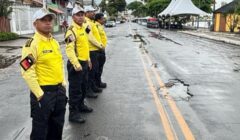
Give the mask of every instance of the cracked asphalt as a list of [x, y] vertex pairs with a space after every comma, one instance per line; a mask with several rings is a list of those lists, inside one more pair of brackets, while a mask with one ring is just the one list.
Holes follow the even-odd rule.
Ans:
[[[149, 29], [134, 23], [127, 23], [123, 24], [118, 24], [117, 27], [106, 29], [109, 40], [109, 45], [107, 49], [107, 62], [104, 69], [103, 80], [108, 83], [108, 87], [100, 94], [98, 99], [87, 99], [85, 102], [94, 108], [94, 112], [90, 114], [83, 114], [87, 121], [85, 124], [73, 124], [68, 122], [68, 111], [66, 114], [66, 118], [63, 137], [64, 140], [163, 140], [167, 139], [182, 140], [186, 139], [209, 140], [238, 140], [240, 136], [239, 132], [240, 128], [240, 111], [239, 106], [240, 92], [240, 46], [236, 46], [224, 43], [201, 38], [177, 32], [169, 31], [165, 30]], [[16, 62], [12, 62], [13, 64], [0, 69], [0, 86], [1, 92], [0, 101], [0, 140], [22, 140], [29, 139], [31, 124], [29, 102], [29, 93], [25, 83], [21, 77], [18, 64], [20, 59], [16, 58]], [[19, 56], [20, 49], [8, 50], [8, 56]], [[66, 62], [66, 56], [64, 52], [64, 57]], [[61, 49], [64, 50], [64, 44]]]

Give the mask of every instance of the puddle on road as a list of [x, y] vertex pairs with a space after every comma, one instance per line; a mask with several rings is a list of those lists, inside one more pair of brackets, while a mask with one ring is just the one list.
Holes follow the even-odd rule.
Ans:
[[164, 36], [159, 33], [149, 31], [150, 35], [148, 36], [151, 37], [161, 40], [164, 40], [172, 42], [178, 45], [182, 46], [183, 45], [175, 41]]

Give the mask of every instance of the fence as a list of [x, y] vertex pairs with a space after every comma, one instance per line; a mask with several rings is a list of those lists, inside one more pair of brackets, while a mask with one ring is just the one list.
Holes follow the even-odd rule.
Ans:
[[10, 23], [9, 19], [8, 19], [4, 17], [0, 17], [0, 32], [10, 32]]

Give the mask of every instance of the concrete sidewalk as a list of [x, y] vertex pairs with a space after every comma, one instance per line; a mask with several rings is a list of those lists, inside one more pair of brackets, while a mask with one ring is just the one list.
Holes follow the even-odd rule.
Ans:
[[239, 45], [240, 47], [240, 34], [225, 33], [219, 32], [211, 32], [207, 30], [189, 30], [187, 31], [177, 31], [179, 32], [192, 35], [200, 37], [209, 39], [217, 41], [221, 41], [227, 43], [235, 45]]

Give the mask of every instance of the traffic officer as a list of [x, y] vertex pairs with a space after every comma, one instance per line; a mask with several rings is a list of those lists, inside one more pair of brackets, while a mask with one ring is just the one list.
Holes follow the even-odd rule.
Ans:
[[[103, 45], [101, 41], [101, 37], [100, 36], [96, 25], [94, 22], [95, 11], [97, 11], [91, 6], [85, 6], [86, 18], [85, 17], [87, 29], [89, 29], [91, 30], [88, 36], [89, 41], [90, 55], [91, 60], [92, 64], [92, 70], [89, 71], [89, 86], [92, 91], [98, 93], [98, 92], [102, 92], [102, 89], [97, 86], [97, 75], [99, 75], [99, 52], [103, 50], [104, 49]], [[90, 93], [92, 92], [87, 92]]]
[[[69, 117], [69, 121], [74, 122], [80, 123], [84, 123], [85, 119], [81, 117], [80, 112], [90, 113], [94, 110], [83, 103], [86, 95], [86, 88], [88, 72], [88, 68], [92, 69], [91, 68], [91, 63], [89, 55], [89, 48], [87, 34], [88, 32], [83, 24], [85, 19], [84, 13], [84, 9], [78, 6], [73, 9], [72, 14], [72, 24], [68, 29], [65, 35], [66, 49], [66, 53], [68, 58], [67, 67], [68, 72], [69, 90], [69, 110], [70, 112]], [[95, 97], [97, 96], [92, 96]]]
[[65, 107], [67, 102], [66, 91], [66, 84], [64, 76], [64, 64], [62, 56], [58, 42], [53, 38], [51, 34], [52, 28], [52, 22], [55, 17], [55, 15], [42, 8], [36, 12], [33, 16], [33, 23], [36, 30], [34, 36], [26, 42], [25, 46], [23, 46], [22, 52], [21, 63], [20, 61], [22, 75], [31, 91], [30, 92], [31, 113], [32, 121], [32, 131], [30, 137], [31, 140], [61, 140], [64, 123]]
[[98, 74], [96, 78], [97, 86], [101, 88], [106, 88], [107, 86], [107, 84], [103, 82], [102, 83], [102, 78], [101, 78], [103, 70], [104, 65], [106, 60], [105, 49], [107, 45], [107, 37], [103, 26], [105, 22], [104, 14], [100, 13], [97, 13], [95, 16], [95, 23], [98, 29], [102, 44], [103, 44], [103, 48], [102, 51], [99, 51], [99, 73], [96, 74]]

